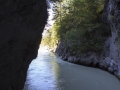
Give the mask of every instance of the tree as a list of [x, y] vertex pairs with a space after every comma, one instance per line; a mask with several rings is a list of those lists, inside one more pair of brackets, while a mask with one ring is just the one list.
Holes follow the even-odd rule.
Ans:
[[97, 37], [99, 33], [97, 32], [101, 32], [103, 31], [98, 31], [101, 24], [100, 19], [99, 21], [100, 16], [100, 12], [102, 11], [104, 5], [104, 1], [106, 0], [56, 0], [56, 4], [54, 6], [54, 10], [55, 14], [56, 14], [54, 18], [55, 20], [55, 25], [52, 29], [51, 40], [52, 45], [57, 43], [56, 41], [62, 40], [62, 41], [66, 42], [70, 42], [71, 44], [69, 45], [70, 49], [75, 51], [79, 53], [84, 52], [91, 51], [89, 50], [96, 51], [100, 51], [101, 49], [102, 43], [104, 40], [100, 34], [98, 39]]

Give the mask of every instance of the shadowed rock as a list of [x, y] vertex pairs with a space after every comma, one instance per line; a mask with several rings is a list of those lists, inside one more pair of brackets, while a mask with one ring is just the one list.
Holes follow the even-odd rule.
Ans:
[[46, 0], [0, 0], [0, 90], [22, 90], [24, 83], [26, 79], [26, 73], [30, 63], [32, 60], [32, 59], [36, 58], [37, 52], [41, 39], [42, 35], [41, 35], [43, 30], [46, 23], [47, 17], [47, 9]]

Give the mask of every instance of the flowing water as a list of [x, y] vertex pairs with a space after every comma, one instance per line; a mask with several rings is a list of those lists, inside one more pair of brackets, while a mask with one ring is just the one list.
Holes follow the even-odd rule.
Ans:
[[66, 62], [60, 59], [60, 57], [59, 57], [53, 53], [51, 53], [47, 51], [39, 50], [39, 52], [38, 57], [34, 60], [32, 62], [29, 67], [27, 79], [25, 85], [24, 90], [120, 90], [120, 81], [114, 76], [110, 74], [109, 73], [99, 69], [92, 68], [79, 65], [71, 64], [73, 63]]

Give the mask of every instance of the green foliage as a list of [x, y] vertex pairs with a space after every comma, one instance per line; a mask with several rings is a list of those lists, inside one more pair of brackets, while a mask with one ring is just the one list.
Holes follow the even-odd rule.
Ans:
[[[104, 39], [101, 33], [103, 32], [102, 29], [97, 29], [101, 27], [100, 17], [102, 14], [102, 10], [104, 5], [104, 1], [106, 0], [62, 0], [60, 1], [58, 0], [56, 4], [54, 6], [54, 10], [55, 14], [56, 14], [54, 18], [55, 22], [54, 26], [51, 31], [51, 32], [47, 38], [48, 39], [45, 39], [49, 46], [51, 47], [55, 44], [57, 44], [59, 40], [61, 40], [67, 43], [69, 42], [68, 48], [69, 46], [70, 51], [76, 51], [76, 54], [82, 53], [90, 51], [94, 51], [98, 52], [101, 51], [102, 47], [102, 42], [103, 44]], [[51, 40], [51, 41], [49, 40], [50, 38]]]
[[41, 45], [45, 46], [49, 46], [49, 48], [54, 48], [58, 43], [58, 41], [59, 39], [56, 31], [58, 27], [55, 25], [53, 27], [48, 30], [47, 31], [45, 35], [46, 36], [43, 36], [42, 40]]

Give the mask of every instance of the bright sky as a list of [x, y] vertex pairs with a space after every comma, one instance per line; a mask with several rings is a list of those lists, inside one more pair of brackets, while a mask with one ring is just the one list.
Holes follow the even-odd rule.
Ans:
[[46, 24], [44, 31], [42, 35], [45, 35], [47, 29], [48, 30], [51, 26], [52, 28], [52, 26], [54, 22], [52, 19], [54, 15], [53, 16], [52, 4], [50, 2], [50, 8], [48, 10], [48, 14], [49, 14], [48, 18], [48, 22], [47, 23], [49, 24]]

